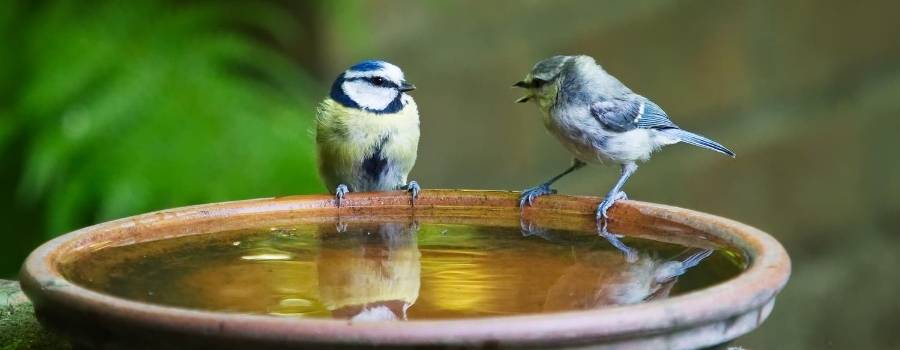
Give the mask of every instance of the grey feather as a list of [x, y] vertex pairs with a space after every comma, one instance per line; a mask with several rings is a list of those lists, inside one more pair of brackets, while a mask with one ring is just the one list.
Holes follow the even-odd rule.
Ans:
[[656, 281], [660, 283], [666, 282], [683, 275], [690, 269], [696, 266], [705, 259], [713, 254], [714, 250], [710, 249], [704, 249], [694, 253], [682, 261], [670, 261], [663, 264], [657, 268], [656, 275]]
[[724, 154], [735, 158], [735, 153], [724, 146], [706, 137], [681, 129], [675, 129], [669, 129], [663, 130], [663, 132], [678, 139], [682, 142]]
[[564, 68], [566, 64], [570, 62], [573, 58], [572, 56], [564, 56], [558, 55], [544, 60], [536, 64], [533, 68], [531, 74], [533, 78], [542, 80], [543, 81], [550, 81], [558, 77]]
[[617, 98], [601, 101], [592, 105], [590, 110], [592, 115], [605, 127], [612, 131], [622, 132], [632, 130], [636, 128], [651, 129], [660, 129], [677, 128], [677, 125], [672, 122], [661, 108], [656, 104], [637, 95], [633, 95], [628, 99]]

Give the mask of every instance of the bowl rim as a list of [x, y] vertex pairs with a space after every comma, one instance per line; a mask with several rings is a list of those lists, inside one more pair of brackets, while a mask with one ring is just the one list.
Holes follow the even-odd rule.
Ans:
[[[476, 318], [351, 323], [345, 320], [289, 318], [274, 316], [196, 310], [137, 302], [96, 292], [70, 282], [60, 273], [55, 259], [63, 248], [85, 243], [93, 236], [112, 230], [139, 230], [155, 223], [177, 220], [185, 222], [280, 213], [302, 214], [306, 212], [332, 215], [350, 211], [353, 215], [380, 208], [410, 208], [409, 197], [403, 192], [381, 192], [377, 193], [352, 193], [345, 199], [343, 208], [334, 208], [333, 197], [326, 195], [302, 195], [205, 204], [165, 210], [115, 220], [80, 229], [53, 239], [34, 250], [26, 260], [20, 275], [23, 288], [39, 314], [63, 307], [75, 312], [96, 312], [152, 330], [184, 332], [214, 333], [238, 339], [275, 340], [288, 343], [413, 345], [430, 344], [538, 344], [574, 342], [601, 339], [621, 339], [706, 325], [756, 312], [756, 327], [768, 316], [775, 296], [786, 285], [792, 265], [786, 251], [773, 237], [751, 226], [713, 215], [665, 205], [627, 200], [617, 202], [610, 212], [612, 218], [623, 216], [624, 220], [662, 220], [709, 233], [745, 251], [751, 260], [748, 268], [736, 277], [709, 287], [664, 299], [638, 304], [614, 306], [593, 310]], [[509, 191], [428, 190], [421, 192], [416, 204], [417, 211], [432, 208], [492, 208], [518, 210], [518, 193]], [[521, 213], [540, 212], [550, 215], [575, 215], [591, 218], [599, 198], [551, 195], [542, 197]], [[750, 330], [734, 335], [723, 335], [723, 342]]]

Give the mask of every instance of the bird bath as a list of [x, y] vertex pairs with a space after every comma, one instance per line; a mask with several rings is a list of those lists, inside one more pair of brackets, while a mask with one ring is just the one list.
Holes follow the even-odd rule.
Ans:
[[[790, 262], [783, 248], [771, 237], [751, 227], [719, 217], [669, 206], [622, 200], [611, 211], [610, 231], [622, 234], [621, 241], [630, 248], [622, 250], [597, 234], [592, 212], [598, 198], [547, 195], [520, 214], [515, 192], [431, 190], [423, 192], [413, 208], [405, 193], [351, 193], [339, 210], [329, 196], [297, 196], [202, 205], [161, 211], [96, 225], [56, 238], [34, 251], [23, 268], [21, 282], [43, 324], [87, 348], [284, 348], [309, 346], [333, 348], [366, 346], [508, 348], [696, 348], [719, 344], [751, 331], [765, 320], [789, 275]], [[694, 258], [697, 266], [681, 266]]]

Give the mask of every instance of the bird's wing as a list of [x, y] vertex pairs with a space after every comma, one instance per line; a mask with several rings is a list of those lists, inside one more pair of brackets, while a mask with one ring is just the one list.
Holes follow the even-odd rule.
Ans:
[[592, 105], [590, 109], [592, 116], [595, 118], [607, 129], [618, 132], [624, 132], [638, 128], [647, 129], [662, 129], [679, 128], [668, 117], [666, 113], [656, 104], [644, 98], [637, 98], [633, 99], [611, 99], [597, 102]]

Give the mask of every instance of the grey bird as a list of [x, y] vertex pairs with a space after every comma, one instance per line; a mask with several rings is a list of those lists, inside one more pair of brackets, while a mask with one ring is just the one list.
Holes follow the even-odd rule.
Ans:
[[647, 98], [634, 92], [608, 73], [589, 56], [554, 56], [537, 63], [526, 77], [513, 85], [527, 90], [527, 94], [516, 102], [534, 101], [543, 113], [543, 125], [553, 134], [574, 157], [572, 166], [540, 185], [524, 190], [520, 198], [520, 207], [531, 205], [536, 197], [557, 192], [549, 186], [564, 176], [590, 163], [617, 164], [621, 166], [621, 176], [596, 209], [597, 220], [606, 227], [607, 212], [616, 200], [628, 198], [622, 190], [627, 180], [638, 169], [637, 161], [647, 161], [652, 153], [664, 146], [682, 142], [734, 157], [735, 153], [718, 143], [703, 136], [680, 129], [658, 105]]
[[668, 298], [679, 277], [684, 275], [714, 253], [712, 249], [698, 249], [690, 248], [682, 253], [690, 256], [665, 259], [648, 252], [638, 253], [634, 260], [629, 260], [616, 256], [615, 252], [601, 250], [579, 255], [575, 261], [549, 289], [543, 307], [544, 312], [594, 309], [607, 306], [635, 304], [648, 301]]

